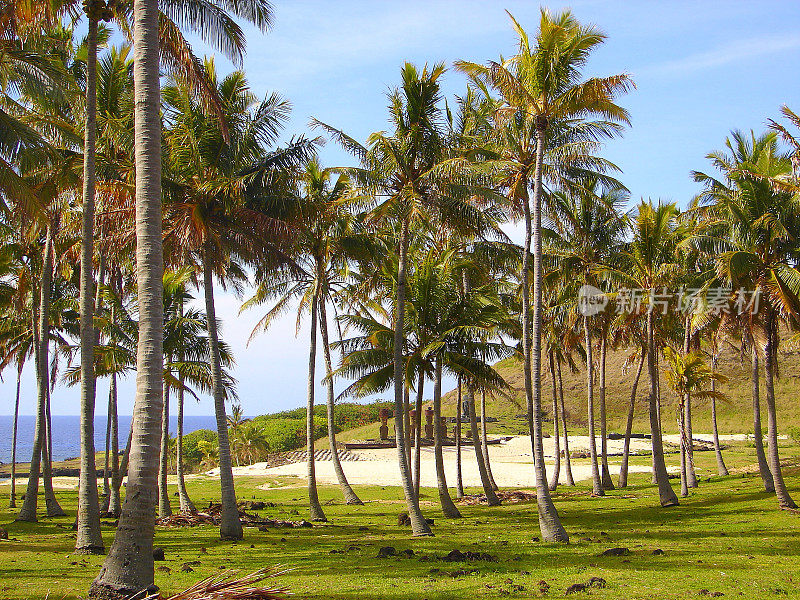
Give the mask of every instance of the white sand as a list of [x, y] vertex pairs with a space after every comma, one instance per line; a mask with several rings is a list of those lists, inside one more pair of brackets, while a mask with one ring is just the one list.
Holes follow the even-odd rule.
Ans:
[[[489, 450], [493, 476], [499, 487], [533, 487], [535, 483], [531, 451], [530, 438], [526, 436], [516, 436], [499, 444], [489, 446]], [[400, 480], [396, 449], [349, 450], [350, 454], [359, 455], [360, 460], [342, 462], [345, 473], [350, 483], [373, 485], [400, 485]], [[270, 468], [265, 462], [242, 467], [234, 467], [234, 476], [288, 476], [306, 480], [308, 464], [304, 461]], [[462, 476], [464, 485], [470, 487], [480, 486], [479, 474], [472, 445], [463, 447]], [[433, 447], [423, 447], [421, 453], [421, 485], [425, 487], [436, 487], [436, 482]], [[337, 484], [332, 461], [317, 460], [315, 464], [317, 481], [322, 484]], [[444, 447], [443, 452], [446, 477], [449, 485], [454, 486], [456, 474], [456, 451], [454, 447]], [[572, 471], [575, 481], [591, 478], [591, 466], [586, 459], [572, 459]], [[554, 453], [554, 439], [548, 437], [543, 441], [548, 473], [552, 473]], [[588, 450], [588, 436], [569, 436], [570, 451]], [[650, 449], [649, 440], [633, 439], [631, 443], [631, 453]], [[608, 440], [608, 451], [612, 454], [622, 451], [623, 440]], [[620, 457], [612, 457], [609, 464], [613, 477], [619, 472]], [[630, 465], [629, 472], [649, 472], [650, 466]], [[565, 469], [562, 461], [559, 481], [565, 484]], [[206, 473], [211, 476], [218, 476], [218, 469]]]

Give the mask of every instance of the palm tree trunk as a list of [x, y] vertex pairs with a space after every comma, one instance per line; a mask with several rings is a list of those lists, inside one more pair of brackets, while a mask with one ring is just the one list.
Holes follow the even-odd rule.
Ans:
[[[53, 444], [52, 431], [51, 402], [51, 385], [47, 385], [46, 412], [46, 438], [43, 447], [42, 462], [43, 466], [42, 471], [42, 477], [46, 509], [46, 513], [48, 517], [52, 517], [65, 516], [66, 514], [58, 502], [54, 491], [52, 477], [52, 448]], [[95, 483], [96, 481], [96, 471], [95, 473]]]
[[754, 444], [760, 475], [764, 484], [765, 491], [769, 493], [774, 493], [775, 489], [772, 475], [766, 457], [764, 448], [762, 426], [761, 421], [759, 371], [759, 360], [758, 353], [754, 345], [751, 352], [752, 358], [752, 379]]
[[[177, 408], [176, 471], [179, 500], [179, 508], [181, 513], [188, 514], [195, 514], [197, 510], [186, 490], [185, 477], [183, 466], [183, 452], [184, 410], [185, 391], [184, 388], [184, 377], [181, 373], [179, 376], [179, 387], [177, 391]], [[181, 301], [178, 307], [179, 315], [183, 317], [183, 302]], [[185, 356], [181, 353], [178, 360], [183, 361]]]
[[680, 473], [681, 497], [688, 497], [688, 472], [687, 457], [688, 453], [687, 448], [688, 440], [686, 432], [685, 409], [685, 404], [688, 398], [688, 393], [682, 399], [678, 407], [678, 423], [680, 439]]
[[483, 457], [489, 480], [493, 490], [497, 491], [498, 487], [493, 477], [489, 456], [486, 413], [486, 394], [485, 390], [481, 390], [480, 414], [481, 422], [481, 444]]
[[47, 228], [40, 288], [40, 299], [32, 318], [34, 345], [34, 359], [37, 378], [37, 416], [34, 435], [34, 439], [27, 486], [22, 506], [16, 520], [21, 521], [36, 522], [40, 473], [42, 456], [47, 454], [45, 446], [46, 442], [46, 407], [49, 383], [47, 364], [48, 337], [45, 332], [49, 330], [48, 312], [53, 268], [52, 243], [52, 222]]
[[[529, 398], [529, 427], [532, 437], [534, 466], [536, 477], [537, 503], [541, 536], [544, 541], [568, 542], [568, 536], [561, 522], [548, 490], [544, 459], [541, 416], [542, 412], [541, 367], [542, 343], [542, 299], [543, 293], [542, 270], [541, 202], [542, 198], [542, 175], [543, 155], [545, 151], [545, 131], [547, 124], [546, 118], [538, 116], [536, 127], [536, 161], [533, 200], [533, 220], [531, 232], [531, 210], [525, 198], [526, 226], [523, 273], [523, 335], [527, 373], [525, 377], [526, 393]], [[532, 339], [528, 332], [530, 305], [528, 301], [528, 274], [527, 267], [531, 244], [531, 236], [533, 245], [533, 292]]]
[[[117, 478], [113, 480], [112, 493], [112, 501], [115, 495], [118, 502], [121, 502], [121, 489], [123, 480], [127, 475], [131, 449], [132, 445], [133, 430], [132, 428], [133, 424], [131, 421], [131, 426], [128, 433], [125, 450], [123, 452], [119, 465]], [[117, 516], [121, 515], [121, 507], [118, 512], [113, 514]], [[113, 501], [110, 505], [110, 510], [114, 509]]]
[[168, 471], [169, 437], [169, 408], [170, 388], [165, 380], [163, 388], [163, 405], [160, 446], [159, 478], [158, 493], [158, 514], [159, 518], [169, 517], [172, 513], [167, 482]]
[[318, 309], [318, 296], [315, 288], [312, 297], [308, 376], [308, 385], [306, 423], [307, 467], [307, 480], [309, 503], [310, 519], [319, 523], [328, 521], [318, 498], [315, 470], [315, 449], [314, 412], [316, 356]]
[[110, 498], [110, 447], [111, 443], [110, 439], [111, 435], [110, 402], [110, 395], [109, 398], [109, 405], [107, 408], [106, 429], [104, 454], [103, 485], [101, 513], [108, 513], [108, 506]]
[[561, 367], [560, 359], [556, 364], [558, 379], [559, 397], [563, 429], [564, 451], [565, 462], [566, 482], [568, 486], [575, 486], [575, 482], [572, 474], [571, 465], [571, 459], [570, 455], [566, 413], [563, 386]]
[[417, 536], [428, 536], [433, 535], [420, 509], [418, 497], [414, 493], [409, 465], [408, 456], [405, 449], [406, 439], [404, 432], [403, 414], [404, 404], [404, 349], [405, 343], [404, 326], [409, 226], [408, 218], [404, 218], [402, 223], [399, 244], [398, 276], [395, 309], [395, 324], [393, 356], [395, 404], [395, 420], [396, 442], [401, 482], [411, 523], [413, 534]]
[[[100, 510], [97, 485], [94, 438], [95, 391], [96, 382], [94, 370], [94, 346], [97, 341], [97, 332], [94, 326], [94, 292], [93, 269], [95, 200], [96, 89], [97, 44], [98, 20], [96, 3], [92, 2], [87, 7], [88, 19], [86, 89], [86, 115], [84, 149], [84, 162], [80, 294], [81, 416], [81, 431], [80, 435], [81, 455], [76, 542], [75, 551], [79, 554], [102, 554], [105, 550], [100, 527]], [[104, 473], [107, 491], [107, 467]]]
[[767, 340], [763, 347], [768, 427], [767, 436], [767, 459], [772, 474], [775, 491], [780, 507], [786, 509], [794, 509], [798, 507], [789, 494], [783, 479], [778, 446], [777, 412], [775, 403], [774, 380], [776, 369], [776, 350], [777, 330], [774, 314], [768, 314], [766, 333]]
[[588, 316], [584, 316], [583, 321], [586, 352], [587, 382], [587, 401], [589, 445], [592, 481], [592, 496], [605, 496], [598, 464], [596, 444], [594, 410], [594, 368], [592, 352], [592, 339], [588, 320]]
[[17, 371], [16, 387], [15, 404], [13, 420], [11, 459], [11, 487], [9, 508], [16, 508], [16, 460], [17, 438], [19, 410], [22, 367], [23, 363], [21, 361]]
[[560, 474], [561, 457], [560, 456], [560, 440], [558, 406], [558, 389], [556, 377], [554, 351], [552, 350], [548, 353], [549, 359], [549, 369], [552, 385], [553, 407], [554, 439], [554, 467], [549, 486], [549, 491], [554, 491], [557, 487]]
[[607, 350], [607, 333], [604, 329], [601, 341], [600, 354], [599, 393], [600, 407], [599, 405], [600, 417], [601, 443], [601, 477], [602, 485], [605, 490], [614, 490], [614, 485], [610, 473], [608, 465], [607, 436], [606, 392], [606, 382]]
[[334, 391], [333, 370], [327, 321], [326, 306], [325, 299], [321, 299], [318, 304], [319, 318], [327, 380], [327, 413], [328, 435], [332, 462], [337, 479], [347, 505], [363, 505], [363, 503], [348, 482], [342, 467], [337, 446], [334, 413]]
[[679, 501], [669, 482], [668, 475], [665, 463], [661, 433], [658, 388], [658, 374], [656, 362], [654, 331], [654, 313], [650, 309], [647, 314], [648, 370], [650, 381], [649, 412], [651, 434], [653, 473], [659, 492], [660, 503], [663, 507], [679, 505]]
[[469, 406], [470, 430], [481, 483], [485, 495], [489, 506], [497, 506], [502, 503], [496, 494], [489, 480], [481, 450], [481, 443], [478, 430], [477, 421], [474, 385], [467, 383], [467, 401]]
[[422, 409], [425, 377], [421, 368], [418, 377], [415, 404], [415, 422], [413, 423], [414, 429], [414, 460], [412, 473], [415, 496], [419, 497], [420, 482], [421, 454], [422, 420]]
[[[717, 465], [718, 475], [726, 477], [729, 473], [723, 459], [719, 437], [716, 406], [716, 400], [712, 395], [711, 402], [711, 413], [713, 440], [713, 443]], [[716, 371], [718, 358], [715, 351], [712, 355], [712, 370]], [[712, 380], [711, 385], [712, 392], [716, 392], [716, 380]]]
[[109, 390], [109, 420], [111, 424], [111, 483], [110, 494], [108, 502], [107, 513], [113, 517], [119, 517], [121, 510], [120, 488], [121, 484], [119, 450], [119, 429], [118, 414], [117, 391], [117, 380], [116, 373], [112, 373]]
[[444, 515], [448, 518], [461, 518], [462, 516], [450, 497], [445, 475], [442, 448], [442, 437], [443, 433], [441, 425], [441, 394], [442, 374], [441, 359], [437, 357], [436, 362], [436, 369], [434, 385], [433, 410], [434, 410], [434, 452], [438, 491], [441, 507]]
[[642, 347], [641, 353], [635, 377], [632, 386], [627, 415], [623, 450], [618, 483], [619, 487], [623, 488], [627, 487], [628, 470], [630, 451], [630, 444], [637, 392], [646, 356], [646, 348]]
[[210, 247], [206, 244], [203, 264], [205, 300], [213, 394], [218, 437], [221, 494], [222, 509], [220, 523], [220, 537], [224, 540], [239, 540], [244, 536], [237, 505], [232, 469], [227, 417], [224, 400], [224, 393], [214, 297], [212, 264]]
[[163, 360], [162, 344], [163, 330], [163, 273], [161, 187], [161, 137], [159, 61], [158, 6], [157, 0], [134, 0], [134, 89], [135, 103], [136, 259], [139, 314], [139, 332], [137, 346], [137, 389], [133, 415], [133, 423], [126, 498], [113, 544], [98, 576], [94, 581], [89, 594], [91, 598], [121, 598], [148, 588], [154, 588], [154, 566], [152, 552], [157, 494], [158, 446], [162, 406]]
[[455, 432], [456, 456], [456, 494], [459, 499], [464, 497], [462, 469], [461, 427], [462, 401], [462, 383], [460, 375], [458, 378], [457, 391], [456, 425]]

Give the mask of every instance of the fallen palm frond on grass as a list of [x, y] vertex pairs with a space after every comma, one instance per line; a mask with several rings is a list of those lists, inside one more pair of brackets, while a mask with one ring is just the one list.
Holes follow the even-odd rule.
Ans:
[[[519, 490], [500, 490], [495, 493], [501, 501], [505, 503], [512, 504], [527, 502], [531, 502], [536, 500], [536, 494]], [[473, 495], [467, 495], [457, 500], [457, 503], [463, 505], [476, 505], [487, 504], [486, 494], [475, 494]]]
[[256, 585], [266, 580], [274, 578], [286, 573], [287, 569], [273, 568], [265, 568], [241, 577], [237, 577], [239, 571], [229, 570], [202, 580], [185, 590], [165, 599], [160, 593], [149, 596], [143, 600], [282, 600], [291, 594], [286, 587], [264, 587]]

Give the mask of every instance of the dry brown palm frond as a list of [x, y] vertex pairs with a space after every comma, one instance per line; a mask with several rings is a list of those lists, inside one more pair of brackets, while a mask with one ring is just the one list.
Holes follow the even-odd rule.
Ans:
[[[290, 593], [286, 587], [263, 587], [256, 585], [266, 580], [285, 574], [288, 570], [280, 567], [260, 569], [248, 575], [238, 577], [239, 571], [235, 570], [228, 570], [200, 581], [183, 591], [171, 596], [167, 600], [276, 600], [286, 598]], [[164, 600], [160, 593], [148, 597], [143, 600]]]

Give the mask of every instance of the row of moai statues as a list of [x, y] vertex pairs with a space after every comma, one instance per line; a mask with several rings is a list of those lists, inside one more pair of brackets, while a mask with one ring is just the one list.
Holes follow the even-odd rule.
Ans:
[[[423, 439], [434, 439], [434, 410], [429, 406], [425, 411], [425, 421]], [[384, 408], [380, 410], [379, 415], [381, 423], [379, 433], [381, 440], [389, 440], [389, 433], [388, 420], [391, 414], [389, 410]], [[411, 430], [410, 436], [413, 441], [416, 435], [418, 414], [416, 410], [412, 409], [409, 413], [409, 417]], [[440, 417], [440, 430], [445, 438], [446, 436], [446, 417]]]

